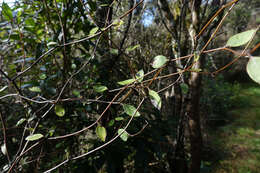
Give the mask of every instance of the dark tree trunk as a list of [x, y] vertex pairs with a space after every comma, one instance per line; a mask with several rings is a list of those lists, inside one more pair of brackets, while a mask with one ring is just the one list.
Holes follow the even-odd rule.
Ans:
[[[186, 111], [188, 118], [189, 136], [190, 142], [191, 162], [190, 166], [189, 167], [189, 173], [199, 173], [200, 171], [201, 158], [202, 144], [202, 139], [200, 121], [200, 114], [199, 107], [201, 88], [201, 83], [202, 77], [199, 73], [193, 72], [192, 71], [189, 81], [189, 88], [190, 86], [188, 101], [186, 109]], [[201, 64], [201, 61], [197, 61], [196, 68], [200, 68]]]

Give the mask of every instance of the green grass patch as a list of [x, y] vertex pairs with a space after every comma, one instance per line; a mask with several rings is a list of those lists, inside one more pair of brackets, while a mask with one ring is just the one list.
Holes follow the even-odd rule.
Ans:
[[243, 85], [238, 95], [233, 97], [233, 101], [234, 109], [230, 110], [227, 115], [230, 120], [228, 124], [219, 128], [211, 134], [212, 142], [213, 146], [217, 148], [217, 152], [222, 153], [221, 158], [215, 163], [211, 172], [214, 173], [260, 173], [260, 86], [254, 85]]

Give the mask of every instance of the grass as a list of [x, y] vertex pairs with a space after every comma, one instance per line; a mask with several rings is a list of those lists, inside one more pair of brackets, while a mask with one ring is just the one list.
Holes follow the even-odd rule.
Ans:
[[246, 85], [241, 87], [240, 94], [234, 98], [235, 107], [231, 110], [227, 114], [230, 121], [225, 125], [216, 129], [210, 136], [211, 143], [211, 147], [213, 146], [215, 154], [216, 160], [211, 162], [211, 168], [212, 168], [210, 172], [215, 173], [260, 173], [260, 86], [254, 85]]

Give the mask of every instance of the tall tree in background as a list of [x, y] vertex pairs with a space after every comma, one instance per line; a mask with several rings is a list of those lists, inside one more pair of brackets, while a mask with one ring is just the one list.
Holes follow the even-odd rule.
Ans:
[[199, 33], [209, 20], [226, 1], [222, 0], [176, 0], [172, 1], [162, 0], [137, 1], [131, 0], [55, 0], [33, 1], [24, 0], [16, 2], [15, 6], [11, 8], [4, 2], [1, 10], [0, 51], [0, 126], [3, 130], [0, 140], [1, 152], [0, 159], [1, 171], [17, 172], [21, 171], [50, 172], [57, 169], [61, 172], [80, 172], [84, 171], [95, 172], [161, 172], [196, 173], [200, 172], [203, 144], [202, 140], [200, 100], [203, 87], [201, 71], [211, 71], [205, 65], [208, 61], [208, 55], [201, 53], [210, 37], [213, 31], [221, 20], [223, 12], [217, 14], [217, 18], [209, 25], [203, 33]]
[[[198, 38], [196, 37], [203, 26], [210, 18], [207, 16], [211, 16], [226, 2], [219, 0], [202, 2], [201, 0], [184, 1], [175, 1], [170, 3], [165, 0], [159, 0], [158, 4], [164, 21], [165, 21], [165, 26], [172, 36], [171, 44], [172, 53], [179, 57], [189, 53], [195, 53], [200, 54], [196, 51], [200, 51], [209, 38], [212, 30], [220, 20], [221, 14], [218, 19], [218, 20], [214, 22], [209, 30]], [[187, 120], [187, 125], [189, 133], [189, 137], [191, 157], [191, 161], [189, 167], [189, 173], [195, 173], [200, 172], [201, 157], [202, 151], [202, 141], [200, 115], [200, 99], [202, 87], [202, 75], [196, 72], [191, 72], [187, 78], [181, 74], [177, 79], [173, 77], [173, 81], [179, 80], [179, 83], [185, 83], [189, 88], [186, 97], [182, 99], [182, 93], [180, 92], [179, 85], [174, 85], [174, 91], [176, 103], [175, 106], [175, 116], [180, 116], [180, 121], [175, 154], [175, 163], [170, 164], [173, 166], [172, 171], [185, 172], [187, 162], [184, 153], [184, 137], [186, 124], [185, 120]], [[191, 65], [191, 69], [204, 69], [205, 55], [198, 55], [198, 57], [193, 57], [193, 60], [189, 59], [185, 64], [177, 64], [177, 60], [171, 67], [173, 72], [178, 72], [177, 66], [181, 67], [185, 66], [186, 67]]]

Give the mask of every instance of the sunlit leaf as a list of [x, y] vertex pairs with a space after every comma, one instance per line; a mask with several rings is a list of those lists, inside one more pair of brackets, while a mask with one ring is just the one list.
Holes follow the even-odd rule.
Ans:
[[78, 68], [77, 67], [77, 65], [73, 63], [72, 65], [71, 63], [71, 68], [74, 69]]
[[168, 60], [165, 56], [159, 55], [155, 57], [153, 61], [152, 66], [154, 68], [159, 68], [163, 66]]
[[116, 117], [115, 120], [117, 121], [121, 121], [125, 119], [122, 117]]
[[123, 104], [123, 108], [125, 113], [130, 116], [139, 117], [140, 115], [140, 114], [134, 106], [126, 104]]
[[1, 151], [3, 154], [4, 155], [8, 154], [7, 153], [6, 145], [4, 144], [2, 145], [1, 146]]
[[98, 125], [96, 129], [96, 133], [99, 138], [104, 142], [106, 139], [107, 134], [106, 129], [102, 126]]
[[250, 58], [247, 65], [247, 72], [251, 79], [258, 83], [259, 85], [260, 83], [260, 57], [250, 57]]
[[247, 30], [249, 31], [242, 32], [238, 34], [232, 36], [232, 38], [231, 36], [227, 42], [226, 46], [232, 47], [236, 47], [241, 46], [247, 43], [253, 36], [256, 31], [256, 29], [251, 29], [253, 30]]
[[34, 141], [42, 138], [44, 136], [41, 134], [32, 134], [34, 135], [27, 136], [25, 140], [30, 141]]
[[41, 89], [38, 87], [32, 87], [28, 89], [31, 91], [34, 92], [41, 92]]
[[42, 75], [41, 73], [39, 77], [42, 81], [43, 80], [47, 78], [46, 74], [42, 73]]
[[3, 2], [2, 5], [2, 13], [6, 20], [8, 20], [10, 23], [12, 21], [13, 17], [11, 8], [9, 7], [7, 3]]
[[49, 131], [49, 136], [53, 136], [53, 135], [55, 131], [56, 130], [52, 129], [50, 130]]
[[138, 71], [135, 76], [138, 82], [142, 82], [144, 74], [143, 68], [142, 70]]
[[140, 44], [137, 44], [137, 45], [126, 48], [126, 51], [129, 52], [130, 52], [140, 47]]
[[22, 124], [22, 123], [26, 121], [26, 119], [25, 118], [21, 118], [16, 124], [16, 126], [18, 126]]
[[53, 46], [59, 44], [56, 42], [51, 42], [47, 43], [48, 48], [49, 46]]
[[95, 86], [92, 88], [96, 91], [95, 92], [101, 93], [107, 90], [108, 88], [105, 86], [97, 85], [99, 86]]
[[105, 7], [109, 6], [109, 4], [101, 4], [100, 7]]
[[95, 34], [97, 33], [95, 32], [97, 32], [99, 28], [97, 27], [95, 27], [91, 29], [89, 33], [90, 37], [91, 36]]
[[[118, 136], [120, 133], [121, 135], [120, 134], [120, 138], [124, 141], [128, 141], [127, 140], [129, 136], [127, 132], [125, 131], [123, 130], [125, 129], [118, 129]], [[123, 134], [121, 134], [121, 133], [122, 133]]]
[[161, 99], [157, 92], [153, 91], [154, 90], [149, 90], [149, 95], [152, 103], [159, 111], [161, 108]]
[[55, 110], [56, 116], [57, 114], [60, 118], [61, 117], [65, 115], [65, 109], [60, 105], [55, 105]]
[[34, 22], [33, 18], [27, 18], [25, 21], [26, 26], [29, 27], [35, 27], [35, 20]]
[[123, 80], [125, 81], [116, 82], [120, 85], [127, 85], [132, 83], [136, 80], [134, 79], [127, 79], [129, 80]]
[[123, 20], [119, 19], [117, 19], [113, 21], [113, 26], [114, 24], [115, 29], [117, 29], [122, 25], [124, 24]]

